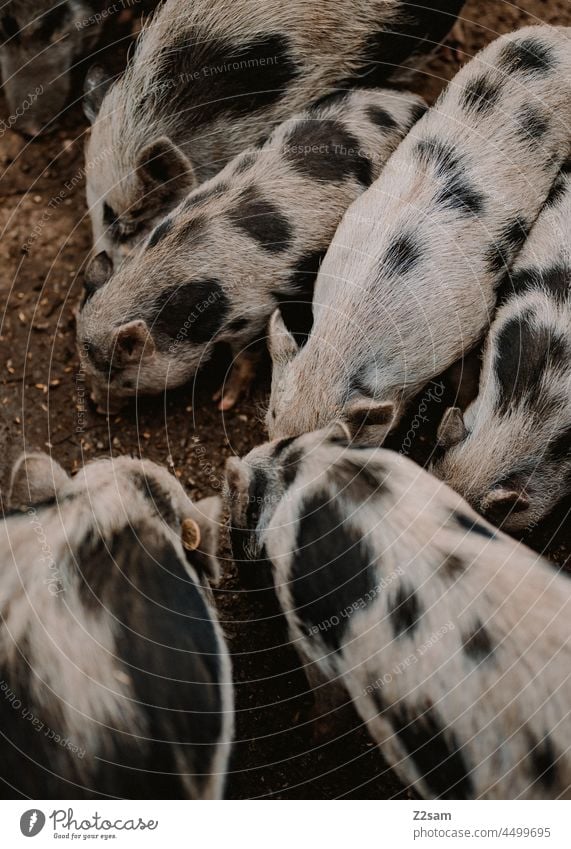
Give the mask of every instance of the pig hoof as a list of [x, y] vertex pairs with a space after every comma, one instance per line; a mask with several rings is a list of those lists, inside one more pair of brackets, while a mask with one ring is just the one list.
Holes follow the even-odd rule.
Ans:
[[220, 400], [218, 404], [218, 410], [223, 411], [227, 411], [233, 408], [239, 399], [238, 394], [232, 393], [228, 393], [223, 396]]
[[218, 410], [223, 411], [227, 411], [231, 409], [235, 406], [242, 396], [246, 394], [250, 381], [246, 381], [242, 379], [242, 375], [233, 373], [230, 376], [229, 380], [213, 395], [213, 401], [218, 403]]

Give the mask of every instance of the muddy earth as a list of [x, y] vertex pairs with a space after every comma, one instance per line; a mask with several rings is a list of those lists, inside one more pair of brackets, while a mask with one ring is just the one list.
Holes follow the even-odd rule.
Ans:
[[[31, 142], [8, 130], [0, 133], [0, 488], [4, 494], [11, 462], [23, 450], [47, 450], [70, 471], [96, 457], [137, 454], [168, 465], [194, 499], [221, 491], [225, 459], [232, 455], [242, 455], [264, 440], [263, 411], [270, 386], [267, 363], [253, 395], [227, 414], [219, 413], [210, 397], [225, 377], [230, 358], [223, 349], [194, 384], [154, 399], [141, 398], [121, 414], [106, 419], [94, 411], [75, 351], [74, 312], [82, 287], [82, 277], [90, 247], [90, 229], [85, 207], [83, 149], [88, 130], [79, 101], [81, 89], [78, 79], [76, 97], [53, 134]], [[288, 645], [284, 623], [266, 596], [240, 590], [225, 535], [222, 541], [224, 580], [214, 593], [233, 656], [237, 704], [237, 733], [227, 790], [229, 798], [405, 798], [411, 795], [387, 768], [356, 715], [340, 729], [316, 736], [311, 714], [312, 701], [294, 651]], [[568, 0], [522, 0], [516, 5], [500, 0], [468, 0], [462, 19], [438, 54], [414, 77], [411, 87], [431, 101], [465, 61], [498, 34], [539, 21], [571, 25], [571, 6]], [[571, 532], [568, 514], [571, 504], [564, 504], [525, 541], [548, 555], [556, 568], [569, 569]], [[447, 398], [431, 407], [430, 426], [417, 437], [410, 453], [420, 463], [427, 459], [443, 404], [454, 399], [454, 388], [447, 388]], [[110, 24], [104, 56], [115, 64], [122, 61], [129, 43], [123, 34], [119, 39]], [[391, 441], [396, 448], [407, 427]]]

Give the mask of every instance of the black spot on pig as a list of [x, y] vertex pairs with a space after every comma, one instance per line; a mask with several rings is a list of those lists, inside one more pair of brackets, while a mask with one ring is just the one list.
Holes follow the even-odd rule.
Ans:
[[286, 449], [296, 441], [298, 437], [288, 437], [282, 439], [278, 441], [274, 447], [272, 454], [272, 458], [275, 459], [279, 458]]
[[457, 171], [458, 167], [458, 155], [452, 146], [435, 137], [429, 137], [418, 141], [415, 147], [414, 152], [420, 164], [426, 167], [434, 167], [438, 173], [443, 175], [448, 173], [452, 170]]
[[385, 109], [379, 106], [369, 106], [366, 111], [367, 116], [370, 121], [381, 129], [387, 131], [391, 131], [398, 128], [398, 124], [394, 117]]
[[555, 747], [549, 734], [546, 732], [544, 737], [538, 741], [536, 737], [531, 731], [527, 730], [529, 741], [530, 770], [533, 783], [539, 782], [546, 790], [553, 790], [559, 780], [559, 769], [558, 762], [560, 755], [557, 754]]
[[269, 480], [265, 472], [258, 467], [254, 467], [251, 471], [251, 478], [248, 493], [248, 505], [246, 513], [246, 523], [248, 528], [253, 529], [257, 527], [263, 507], [266, 503], [268, 497], [267, 492], [269, 484]]
[[174, 224], [172, 219], [167, 218], [156, 227], [151, 234], [146, 247], [150, 249], [155, 247], [173, 230]]
[[256, 187], [251, 186], [244, 191], [236, 207], [229, 213], [231, 222], [270, 253], [281, 253], [289, 249], [293, 236], [292, 228], [286, 217], [275, 204], [263, 196]]
[[560, 302], [562, 303], [568, 298], [571, 288], [571, 267], [562, 265], [555, 265], [541, 271], [540, 276], [541, 287], [545, 289]]
[[568, 188], [571, 188], [567, 174], [561, 171], [553, 183], [546, 200], [545, 206], [550, 207], [554, 207], [565, 197]]
[[[398, 17], [384, 28], [369, 34], [360, 52], [364, 58], [361, 67], [357, 69], [359, 87], [375, 88], [381, 86], [400, 68], [407, 58], [416, 53], [421, 54], [431, 52], [440, 44], [452, 27], [457, 16], [465, 0], [434, 0], [429, 4], [399, 3]], [[350, 87], [355, 85], [354, 76], [344, 79], [340, 87]]]
[[135, 486], [149, 501], [152, 507], [161, 517], [165, 523], [173, 528], [177, 523], [177, 517], [173, 507], [171, 498], [168, 492], [153, 478], [148, 476], [143, 473], [135, 473], [132, 477]]
[[492, 79], [485, 74], [481, 74], [469, 82], [466, 87], [461, 96], [461, 100], [463, 105], [466, 109], [474, 111], [481, 115], [488, 113], [496, 104], [502, 92], [502, 87], [500, 83]]
[[438, 185], [435, 197], [436, 202], [451, 209], [476, 215], [482, 212], [484, 207], [484, 196], [469, 181], [466, 164], [452, 146], [435, 138], [427, 138], [419, 142], [416, 146], [416, 154], [423, 167], [434, 167]]
[[554, 333], [547, 327], [535, 324], [532, 312], [526, 311], [507, 320], [498, 334], [494, 359], [494, 369], [498, 387], [497, 410], [506, 414], [511, 407], [528, 402], [532, 405], [537, 405], [540, 394], [544, 388], [544, 379], [549, 372], [563, 368], [567, 365], [569, 353], [565, 339]]
[[[292, 46], [286, 35], [276, 34], [263, 35], [242, 44], [227, 40], [208, 37], [198, 26], [193, 33], [185, 32], [178, 43], [171, 44], [159, 57], [160, 69], [154, 82], [158, 92], [163, 87], [169, 94], [159, 102], [170, 115], [177, 114], [195, 128], [213, 121], [223, 115], [239, 115], [252, 114], [255, 110], [279, 101], [287, 92], [291, 83], [297, 76], [300, 70], [295, 60]], [[172, 88], [172, 80], [184, 80], [184, 84]]]
[[386, 251], [380, 270], [381, 275], [403, 275], [408, 273], [414, 269], [420, 260], [422, 253], [421, 247], [415, 236], [410, 233], [402, 233], [395, 238]]
[[533, 36], [510, 42], [503, 48], [500, 58], [500, 65], [509, 73], [520, 72], [538, 75], [546, 74], [555, 69], [555, 59], [552, 49], [538, 38]]
[[425, 709], [415, 709], [405, 703], [401, 703], [390, 711], [389, 719], [401, 743], [405, 748], [432, 795], [440, 799], [472, 799], [474, 792], [473, 784], [464, 754], [453, 732], [446, 729], [442, 724], [434, 708], [430, 705]]
[[[149, 749], [148, 756], [149, 768], [160, 774], [155, 783], [161, 785], [161, 798], [176, 786], [178, 778], [167, 773], [181, 771], [176, 766], [175, 753], [178, 748], [186, 753], [197, 784], [203, 783], [211, 769], [222, 726], [222, 692], [220, 682], [219, 648], [213, 623], [200, 589], [188, 575], [183, 562], [169, 541], [157, 538], [154, 528], [142, 526], [126, 529], [112, 540], [109, 550], [115, 569], [103, 567], [102, 572], [115, 575], [103, 588], [102, 601], [106, 608], [115, 611], [119, 628], [117, 639], [117, 654], [123, 659], [125, 670], [131, 677], [135, 702], [143, 706], [148, 724]], [[142, 784], [150, 777], [147, 773], [141, 777]]]
[[305, 454], [302, 448], [295, 448], [287, 454], [283, 461], [282, 468], [282, 475], [285, 486], [290, 487], [295, 480], [303, 462]]
[[497, 238], [493, 245], [487, 250], [486, 258], [490, 271], [495, 275], [509, 268], [528, 237], [530, 226], [523, 218], [519, 217], [505, 225], [499, 233]]
[[301, 173], [320, 182], [341, 182], [350, 177], [355, 177], [364, 187], [370, 187], [373, 178], [372, 165], [368, 157], [363, 154], [359, 139], [352, 134], [338, 121], [320, 119], [316, 121], [309, 119], [299, 122], [284, 141], [284, 157]]
[[280, 291], [273, 291], [272, 295], [277, 301], [282, 317], [287, 328], [292, 334], [299, 345], [303, 345], [307, 340], [313, 325], [313, 297], [316, 278], [322, 261], [325, 255], [325, 250], [310, 252], [299, 259], [289, 279]]
[[151, 324], [151, 330], [159, 348], [169, 348], [173, 339], [177, 344], [190, 343], [202, 344], [211, 341], [216, 335], [224, 323], [230, 307], [227, 297], [220, 283], [214, 279], [197, 280], [167, 289], [157, 295], [153, 304], [152, 313], [155, 317]]
[[516, 121], [522, 137], [527, 143], [531, 143], [535, 146], [541, 144], [542, 140], [549, 128], [549, 122], [545, 114], [534, 106], [527, 104], [521, 108], [521, 109], [516, 117]]
[[457, 510], [453, 515], [455, 522], [464, 530], [468, 532], [475, 533], [487, 539], [495, 539], [495, 533], [485, 525], [479, 522], [474, 520], [469, 516]]
[[340, 651], [345, 629], [350, 618], [347, 614], [366, 605], [368, 598], [372, 598], [375, 587], [375, 576], [371, 567], [372, 557], [361, 534], [348, 527], [340, 510], [326, 492], [311, 495], [305, 500], [301, 509], [291, 570], [291, 590], [297, 616], [304, 623], [308, 636], [319, 633], [325, 644], [336, 651]]
[[390, 598], [388, 606], [390, 619], [393, 631], [393, 635], [395, 639], [403, 636], [410, 636], [414, 631], [422, 614], [421, 607], [416, 591], [404, 582], [401, 582], [398, 587], [396, 593]]
[[222, 707], [218, 642], [210, 614], [198, 586], [193, 582], [170, 542], [157, 536], [155, 526], [142, 524], [123, 528], [107, 538], [94, 534], [83, 542], [76, 554], [78, 566], [78, 591], [81, 601], [88, 609], [108, 611], [118, 625], [115, 653], [132, 682], [133, 698], [143, 712], [148, 742], [121, 758], [121, 740], [116, 741], [120, 768], [105, 764], [105, 789], [117, 795], [116, 786], [127, 788], [147, 798], [155, 791], [161, 798], [181, 795], [176, 754], [181, 749], [185, 754], [187, 768], [199, 786], [211, 770], [217, 742], [221, 733]]
[[462, 641], [464, 650], [467, 656], [477, 664], [488, 658], [493, 654], [494, 648], [489, 632], [479, 620], [477, 620], [473, 629], [462, 636]]
[[539, 269], [525, 269], [516, 272], [506, 271], [497, 288], [497, 298], [498, 306], [502, 305], [509, 300], [512, 296], [531, 289], [538, 288], [540, 284], [541, 272]]
[[460, 176], [460, 172], [450, 175], [446, 183], [436, 192], [435, 201], [439, 204], [454, 210], [475, 215], [482, 213], [484, 208], [484, 195], [473, 186], [469, 182], [464, 176]]
[[571, 268], [561, 265], [555, 265], [545, 269], [533, 268], [523, 269], [512, 274], [507, 273], [498, 293], [500, 303], [506, 301], [510, 295], [536, 290], [544, 290], [559, 303], [563, 303], [567, 300], [571, 286]]
[[[273, 586], [273, 567], [263, 546], [260, 552], [257, 536], [255, 532], [259, 523], [262, 510], [272, 496], [268, 492], [270, 482], [268, 477], [264, 471], [258, 467], [252, 467], [247, 496], [247, 505], [244, 519], [246, 527], [231, 525], [230, 532], [230, 538], [233, 557], [237, 566], [240, 584], [245, 588], [251, 590], [266, 590]], [[277, 507], [277, 503], [272, 506]]]

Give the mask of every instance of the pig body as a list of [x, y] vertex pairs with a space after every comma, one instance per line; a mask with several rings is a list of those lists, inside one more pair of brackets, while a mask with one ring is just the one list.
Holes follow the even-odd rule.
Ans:
[[301, 352], [276, 315], [270, 327], [270, 347], [274, 361], [272, 392], [267, 422], [272, 439], [311, 430], [339, 417], [364, 439], [379, 443], [398, 422], [408, 401], [431, 379], [476, 345], [488, 327], [501, 280], [521, 248], [568, 153], [571, 134], [571, 54], [568, 28], [532, 27], [499, 38], [466, 65], [394, 153], [377, 182], [352, 205], [341, 222], [315, 283], [313, 332]]
[[90, 463], [73, 480], [44, 454], [30, 454], [20, 460], [14, 470], [11, 500], [17, 509], [1, 523], [2, 574], [0, 578], [0, 606], [3, 628], [0, 637], [0, 713], [3, 736], [0, 772], [4, 795], [38, 798], [220, 798], [233, 728], [231, 668], [225, 643], [211, 603], [206, 579], [216, 574], [215, 546], [219, 499], [206, 499], [193, 506], [176, 480], [155, 464], [125, 458]]
[[216, 343], [228, 342], [238, 359], [221, 404], [226, 408], [233, 404], [253, 369], [247, 367], [252, 343], [264, 337], [269, 317], [279, 304], [290, 326], [302, 335], [310, 331], [313, 286], [319, 264], [348, 205], [369, 186], [425, 107], [421, 98], [405, 92], [372, 90], [351, 92], [287, 120], [277, 128], [262, 147], [249, 149], [236, 157], [220, 173], [195, 190], [155, 228], [144, 245], [111, 276], [111, 262], [98, 256], [86, 272], [86, 299], [78, 315], [78, 349], [96, 401], [105, 409], [134, 394], [156, 393], [189, 380], [208, 359]]
[[87, 111], [94, 124], [87, 151], [87, 194], [96, 251], [106, 250], [116, 263], [143, 240], [155, 223], [196, 185], [217, 173], [234, 155], [263, 140], [278, 123], [335, 91], [357, 84], [369, 87], [380, 86], [413, 52], [433, 49], [452, 26], [464, 0], [439, 0], [429, 9], [397, 0], [354, 0], [349, 16], [342, 0], [279, 3], [274, 0], [194, 0], [190, 2], [168, 1], [160, 8], [139, 39], [137, 50], [124, 76], [106, 92], [102, 77], [88, 85]]
[[473, 507], [507, 530], [520, 531], [538, 523], [571, 488], [571, 173], [568, 167], [561, 174], [512, 271], [506, 275], [504, 299], [491, 327], [484, 351], [479, 393], [467, 410], [464, 419], [458, 409], [447, 410], [440, 428], [439, 439], [446, 453], [434, 464], [434, 471], [469, 501]]
[[350, 698], [387, 761], [406, 786], [413, 786], [424, 798], [547, 799], [571, 796], [570, 644], [568, 622], [571, 606], [571, 584], [538, 555], [493, 528], [452, 490], [404, 457], [383, 449], [353, 448], [331, 428], [256, 448], [243, 461], [229, 460], [227, 470], [233, 535], [239, 542], [237, 556], [270, 563], [277, 597], [287, 620], [291, 640], [303, 660], [310, 681], [332, 713]]

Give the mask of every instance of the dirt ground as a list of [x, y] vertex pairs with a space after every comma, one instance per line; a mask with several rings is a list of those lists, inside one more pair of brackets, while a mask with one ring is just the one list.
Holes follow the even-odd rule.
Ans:
[[[73, 310], [81, 291], [83, 271], [90, 247], [90, 230], [84, 203], [83, 149], [87, 127], [79, 103], [71, 106], [56, 134], [30, 143], [8, 130], [0, 139], [0, 258], [0, 484], [4, 490], [11, 461], [22, 450], [48, 449], [69, 470], [95, 457], [131, 453], [169, 465], [194, 499], [221, 490], [224, 461], [233, 454], [242, 455], [265, 438], [260, 414], [268, 392], [268, 373], [260, 383], [255, 396], [223, 416], [211, 401], [212, 392], [224, 376], [227, 360], [224, 351], [197, 383], [156, 399], [141, 399], [122, 414], [106, 420], [91, 408], [75, 350]], [[356, 716], [338, 736], [317, 743], [312, 737], [311, 702], [293, 650], [287, 644], [284, 624], [273, 608], [257, 594], [241, 591], [224, 541], [224, 580], [215, 597], [233, 654], [237, 700], [237, 733], [227, 794], [232, 798], [389, 798], [408, 795], [384, 763]], [[468, 0], [463, 22], [447, 45], [417, 77], [413, 87], [431, 100], [468, 57], [498, 34], [538, 20], [571, 25], [570, 0], [522, 0], [518, 5], [496, 0]], [[539, 550], [547, 552], [557, 566], [566, 568], [571, 534], [567, 517], [568, 505], [564, 505], [528, 540]], [[419, 443], [419, 449], [430, 444], [429, 431]]]

